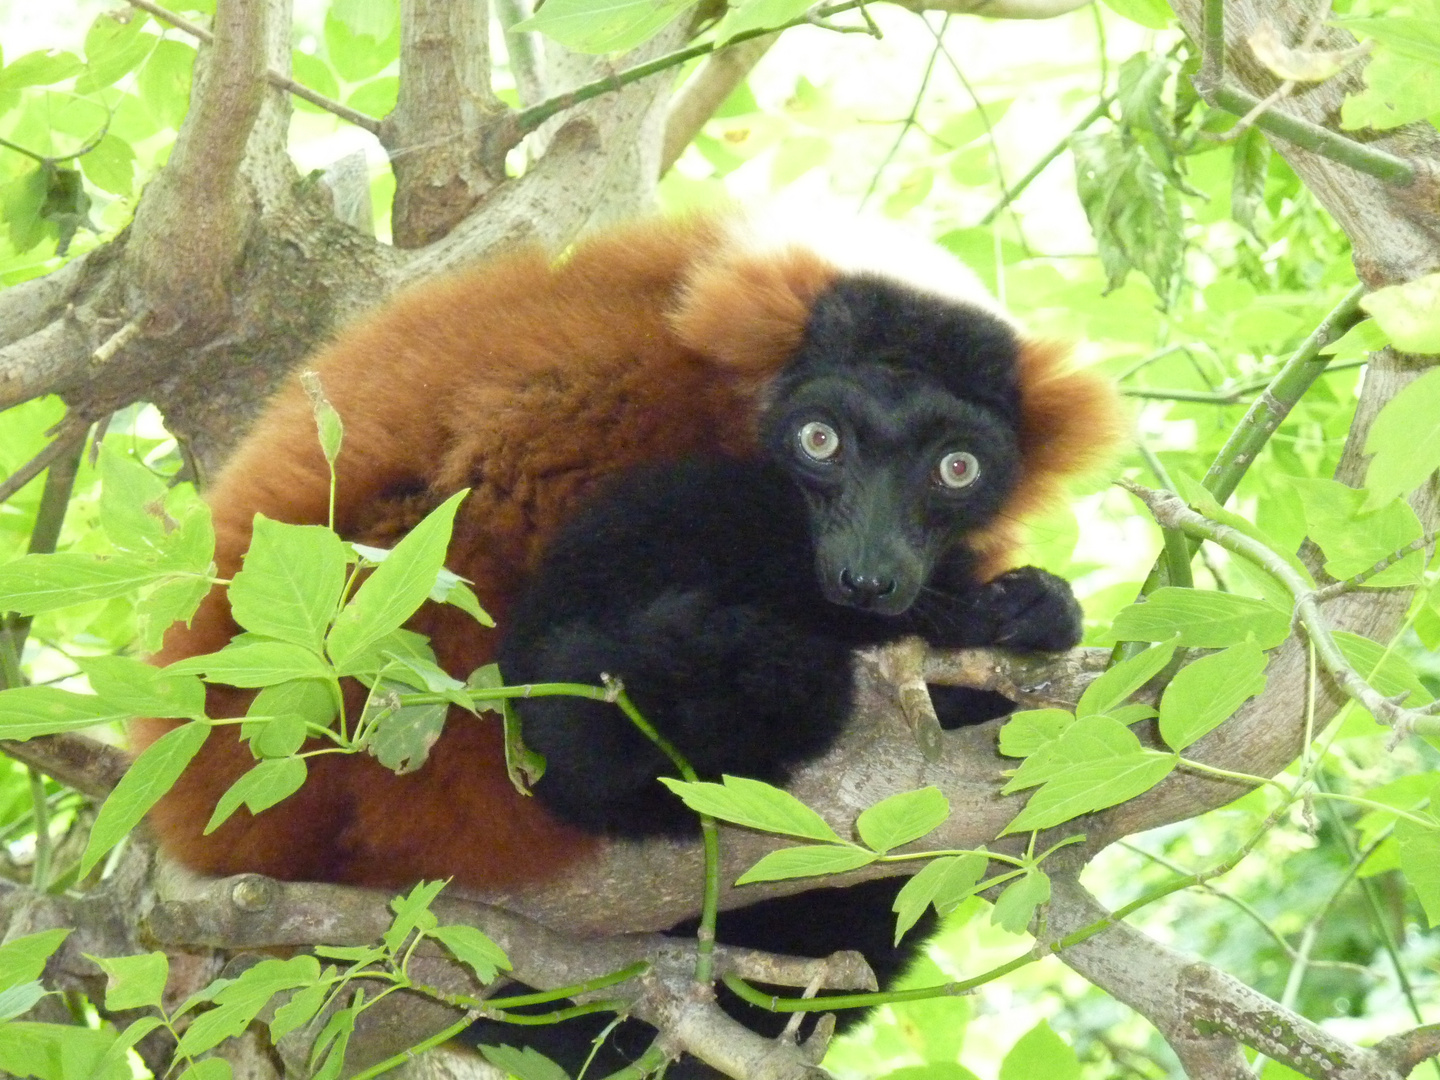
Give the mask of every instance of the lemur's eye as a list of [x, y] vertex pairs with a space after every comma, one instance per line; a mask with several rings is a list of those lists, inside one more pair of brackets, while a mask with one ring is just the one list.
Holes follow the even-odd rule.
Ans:
[[828, 425], [815, 420], [804, 425], [796, 435], [800, 447], [807, 456], [818, 461], [824, 461], [833, 457], [841, 447], [838, 433]]
[[942, 458], [937, 466], [936, 477], [937, 482], [946, 488], [957, 489], [967, 487], [978, 479], [980, 472], [979, 462], [974, 455], [963, 451], [949, 453]]

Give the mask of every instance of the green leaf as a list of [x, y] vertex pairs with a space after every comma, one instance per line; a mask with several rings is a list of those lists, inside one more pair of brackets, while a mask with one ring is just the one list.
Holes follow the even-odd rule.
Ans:
[[995, 902], [991, 922], [1014, 934], [1026, 933], [1038, 907], [1050, 900], [1051, 888], [1049, 877], [1038, 869], [1031, 869], [1007, 886]]
[[1147, 600], [1121, 610], [1113, 622], [1113, 632], [1119, 640], [1164, 641], [1173, 637], [1180, 646], [1216, 648], [1237, 644], [1253, 635], [1263, 649], [1273, 648], [1289, 635], [1290, 614], [1263, 601], [1234, 594], [1165, 586], [1150, 594]]
[[355, 1003], [348, 1008], [338, 1011], [332, 1015], [312, 1048], [312, 1065], [324, 1055], [324, 1063], [313, 1072], [312, 1080], [337, 1080], [344, 1063], [345, 1054], [358, 1017], [364, 1002], [364, 989], [356, 992]]
[[233, 1075], [231, 1062], [221, 1058], [209, 1058], [191, 1063], [179, 1077], [178, 1080], [232, 1080]]
[[1095, 679], [1084, 691], [1076, 707], [1075, 717], [1110, 713], [1155, 676], [1170, 662], [1178, 641], [1173, 639], [1153, 646], [1134, 656], [1118, 663]]
[[1440, 925], [1440, 830], [1424, 828], [1406, 819], [1396, 819], [1394, 835], [1398, 838], [1401, 870], [1421, 902], [1428, 924], [1432, 928]]
[[739, 877], [734, 884], [741, 885], [756, 882], [843, 873], [874, 862], [878, 856], [855, 845], [830, 845], [789, 847], [769, 853]]
[[250, 631], [319, 651], [345, 585], [348, 557], [344, 541], [323, 526], [284, 524], [256, 514], [250, 547], [228, 590], [232, 613], [237, 622]]
[[[1298, 493], [1304, 506], [1307, 534], [1326, 554], [1325, 572], [1337, 579], [1345, 579], [1370, 569], [1377, 563], [1423, 535], [1423, 529], [1413, 510], [1401, 499], [1396, 498], [1369, 513], [1363, 509], [1368, 493], [1329, 479], [1289, 478], [1289, 482]], [[1424, 553], [1417, 551], [1364, 583], [1373, 587], [1416, 584], [1424, 570]]]
[[389, 905], [395, 913], [392, 923], [383, 936], [384, 944], [393, 952], [399, 950], [411, 933], [417, 931], [424, 934], [437, 927], [438, 921], [428, 908], [445, 885], [445, 881], [418, 882], [407, 895], [394, 897]]
[[41, 982], [33, 981], [8, 988], [0, 991], [0, 1023], [15, 1019], [29, 1011], [46, 996], [47, 990]]
[[[1023, 811], [1005, 828], [1005, 834], [1052, 827], [1077, 816], [1123, 802], [1151, 788], [1171, 772], [1177, 763], [1173, 755], [1143, 749], [1133, 731], [1108, 716], [1091, 716], [1076, 721], [1052, 746], [1047, 748], [1057, 768], [1030, 799]], [[1004, 790], [1011, 791], [1020, 777], [1019, 773]]]
[[162, 999], [169, 973], [168, 957], [162, 951], [130, 956], [105, 958], [86, 955], [102, 969], [108, 977], [105, 998], [105, 1008], [112, 1010], [136, 1009], [151, 1006], [162, 1008]]
[[1403, 703], [1413, 707], [1428, 703], [1434, 698], [1409, 661], [1399, 651], [1391, 650], [1367, 638], [1345, 631], [1332, 631], [1332, 636], [1345, 658], [1367, 682], [1382, 695], [1393, 698], [1403, 693], [1409, 693]]
[[90, 1029], [71, 1024], [29, 1022], [15, 1020], [0, 1025], [0, 1075], [45, 1080], [74, 1080], [77, 1076], [89, 1080], [130, 1080], [132, 1073], [127, 1060], [108, 1058], [108, 1052], [118, 1040], [110, 1026]]
[[250, 717], [242, 726], [242, 736], [249, 740], [252, 752], [257, 758], [268, 759], [286, 758], [299, 753], [311, 733], [303, 716], [293, 713]]
[[277, 1042], [287, 1034], [309, 1022], [318, 1012], [332, 988], [327, 977], [333, 974], [334, 968], [327, 968], [321, 980], [294, 993], [285, 1004], [276, 1009], [274, 1016], [268, 1025], [272, 1044]]
[[1015, 1043], [1002, 1062], [998, 1080], [1033, 1080], [1039, 1076], [1048, 1080], [1079, 1080], [1082, 1074], [1080, 1064], [1073, 1050], [1043, 1020]]
[[147, 21], [146, 17], [133, 14], [123, 22], [109, 14], [101, 14], [92, 22], [85, 40], [86, 68], [75, 82], [75, 91], [80, 94], [87, 94], [111, 85], [143, 62], [159, 39], [153, 35], [144, 33], [143, 29]]
[[211, 730], [208, 724], [193, 722], [175, 728], [161, 736], [137, 758], [107, 798], [97, 817], [81, 862], [80, 876], [88, 874], [101, 857], [133, 829], [163, 794], [169, 790], [206, 740]]
[[79, 694], [52, 687], [32, 686], [0, 691], [0, 738], [21, 741], [40, 736], [78, 730], [100, 723], [126, 719], [132, 714], [127, 710], [118, 709], [97, 696]]
[[[446, 703], [425, 704], [393, 708], [386, 705], [382, 696], [376, 716], [369, 715], [369, 706], [363, 719], [367, 722], [373, 719], [375, 726], [365, 749], [383, 765], [399, 775], [413, 772], [425, 764], [431, 749], [442, 733], [449, 709]], [[382, 690], [386, 684], [377, 684], [377, 690]], [[389, 693], [397, 689], [391, 683]]]
[[1347, 18], [1340, 21], [1347, 30], [1376, 40], [1404, 55], [1434, 66], [1440, 66], [1440, 26], [1433, 18], [1386, 15], [1378, 18]]
[[[1281, 558], [1308, 584], [1313, 584], [1313, 579], [1305, 566], [1287, 545], [1279, 544], [1245, 517], [1221, 506], [1212, 493], [1197, 480], [1178, 469], [1173, 475], [1178, 491], [1190, 506], [1213, 521], [1227, 525], [1263, 544]], [[1241, 565], [1256, 575], [1261, 575], [1275, 584], [1276, 589], [1283, 592], [1283, 586], [1265, 571], [1244, 560], [1236, 560], [1236, 565]]]
[[948, 818], [950, 810], [948, 801], [938, 788], [928, 787], [894, 795], [866, 809], [857, 819], [856, 826], [859, 836], [874, 851], [881, 854], [922, 837], [940, 825]]
[[1173, 15], [1165, 0], [1104, 0], [1106, 6], [1120, 15], [1147, 28], [1158, 30], [1168, 29], [1172, 25]]
[[[366, 20], [357, 17], [354, 21], [341, 17], [333, 10], [326, 15], [324, 30], [327, 56], [337, 73], [348, 82], [360, 82], [377, 74], [398, 57], [399, 34], [398, 11], [395, 18], [389, 21], [389, 28], [384, 34], [376, 35], [368, 32], [383, 25], [383, 20]], [[373, 6], [382, 14], [388, 6], [394, 12], [394, 4], [378, 3]], [[366, 30], [355, 30], [356, 25], [366, 26]]]
[[307, 777], [307, 767], [305, 759], [297, 757], [276, 757], [260, 761], [232, 784], [220, 798], [203, 832], [208, 836], [237, 810], [242, 803], [255, 815], [285, 799], [300, 789]]
[[196, 51], [194, 47], [184, 42], [164, 38], [157, 43], [151, 55], [137, 76], [137, 87], [141, 98], [152, 113], [169, 128], [178, 129], [188, 109]]
[[1160, 704], [1159, 725], [1161, 736], [1170, 747], [1178, 752], [1193, 744], [1229, 717], [1249, 698], [1263, 691], [1266, 685], [1265, 670], [1269, 659], [1254, 641], [1240, 644], [1189, 663], [1178, 672], [1165, 691]]
[[45, 171], [38, 167], [27, 169], [3, 186], [3, 216], [8, 221], [11, 244], [18, 254], [28, 252], [48, 236], [56, 236], [56, 228], [40, 214], [46, 202], [49, 186]]
[[99, 142], [80, 158], [78, 163], [86, 178], [93, 184], [103, 190], [122, 197], [129, 197], [133, 191], [136, 156], [130, 143], [108, 132]]
[[1365, 65], [1363, 75], [1366, 88], [1362, 93], [1347, 95], [1341, 107], [1341, 127], [1348, 130], [1366, 127], [1387, 130], [1427, 118], [1440, 111], [1440, 67], [1431, 61], [1419, 60], [1394, 49], [1382, 48]]
[[77, 552], [64, 552], [52, 554], [31, 554], [0, 566], [0, 607], [24, 615], [37, 614], [73, 605], [125, 595], [165, 575], [152, 561], [122, 555], [103, 557]]
[[310, 402], [322, 451], [333, 474], [334, 467], [343, 441], [344, 427], [342, 419], [327, 397], [317, 371], [307, 370], [301, 372], [299, 378]]
[[1149, 705], [1138, 703], [1115, 707], [1106, 714], [1117, 721], [1128, 726], [1132, 725], [1142, 720], [1158, 717], [1158, 711]]
[[452, 605], [461, 608], [486, 627], [493, 628], [496, 624], [489, 614], [482, 609], [474, 592], [465, 581], [450, 571], [442, 567], [438, 572], [436, 581], [429, 594], [431, 600]]
[[161, 517], [166, 491], [166, 483], [135, 457], [108, 442], [102, 445], [99, 463], [101, 482], [100, 511], [101, 525], [112, 544], [120, 550], [146, 555], [155, 555], [162, 551], [165, 531]]
[[934, 859], [908, 881], [896, 896], [891, 908], [898, 915], [894, 940], [896, 945], [923, 914], [926, 908], [933, 904], [939, 914], [944, 915], [975, 892], [989, 862], [984, 855], [974, 853]]
[[1363, 509], [1375, 509], [1396, 497], [1406, 495], [1418, 487], [1440, 466], [1440, 366], [1431, 369], [1403, 388], [1379, 412], [1366, 438], [1365, 451], [1373, 455], [1366, 474], [1366, 487], [1370, 492]]
[[335, 0], [330, 9], [334, 17], [343, 22], [353, 34], [367, 36], [381, 43], [398, 31], [400, 17], [398, 0]]
[[427, 936], [437, 939], [459, 960], [471, 968], [480, 982], [488, 984], [498, 976], [500, 970], [510, 970], [512, 966], [503, 950], [478, 928], [465, 925], [441, 925], [429, 930]]
[[10, 940], [0, 946], [0, 990], [7, 990], [39, 980], [49, 958], [59, 949], [71, 932], [71, 928], [58, 928], [31, 934]]
[[139, 638], [137, 645], [142, 651], [152, 652], [160, 648], [165, 632], [177, 621], [189, 622], [212, 585], [203, 577], [179, 577], [160, 581], [142, 589], [135, 610]]
[[1235, 221], [1258, 239], [1257, 215], [1264, 202], [1271, 153], [1269, 141], [1258, 128], [1251, 127], [1235, 141], [1232, 157], [1231, 212]]
[[49, 85], [68, 79], [78, 73], [84, 66], [79, 57], [72, 53], [55, 49], [43, 49], [24, 54], [0, 71], [0, 92], [14, 91], [28, 86]]
[[[332, 101], [339, 97], [339, 86], [331, 67], [318, 57], [297, 49], [292, 51], [291, 61], [293, 77], [299, 82]], [[302, 111], [324, 113], [323, 109], [302, 98], [293, 98], [295, 107]]]
[[1075, 719], [1073, 714], [1063, 709], [1049, 708], [1014, 713], [1001, 728], [998, 745], [1000, 754], [1012, 757], [1028, 757], [1059, 736]]
[[196, 719], [205, 717], [205, 689], [198, 677], [176, 674], [129, 657], [119, 656], [79, 658], [78, 663], [96, 693], [109, 709], [132, 716]]
[[213, 1048], [225, 1039], [241, 1034], [275, 994], [311, 984], [320, 977], [320, 964], [313, 956], [301, 955], [286, 960], [274, 959], [263, 960], [220, 989], [213, 997], [217, 1007], [196, 1016], [180, 1040], [176, 1053], [182, 1056], [193, 1056]]
[[158, 1016], [141, 1016], [125, 1028], [108, 1048], [91, 1075], [92, 1080], [98, 1080], [102, 1077], [115, 1077], [119, 1080], [129, 1080], [133, 1075], [128, 1059], [128, 1052], [145, 1037], [163, 1024]]
[[593, 54], [627, 51], [652, 37], [693, 4], [694, 0], [604, 0], [603, 4], [590, 0], [549, 0], [536, 14], [516, 24], [514, 30], [540, 32], [574, 51]]
[[557, 1064], [532, 1048], [480, 1045], [478, 1049], [484, 1058], [491, 1064], [503, 1070], [510, 1076], [523, 1080], [569, 1080], [569, 1074]]
[[658, 778], [697, 813], [762, 831], [839, 844], [841, 839], [819, 815], [787, 792], [757, 780], [726, 775], [722, 777], [723, 783], [687, 782], [665, 777]]
[[452, 522], [459, 504], [467, 492], [460, 490], [428, 515], [403, 539], [362, 585], [337, 618], [328, 638], [327, 645], [331, 657], [339, 667], [360, 653], [369, 645], [400, 627], [427, 598], [443, 564], [450, 537]]
[[164, 506], [165, 513], [174, 526], [166, 535], [162, 563], [168, 570], [209, 576], [213, 568], [215, 536], [209, 507], [190, 484], [183, 484], [170, 488], [165, 497]]
[[1138, 269], [1149, 278], [1157, 295], [1163, 299], [1170, 295], [1184, 256], [1184, 224], [1176, 189], [1136, 141], [1123, 130], [1081, 132], [1071, 137], [1070, 145], [1075, 163], [1077, 190], [1097, 244], [1097, 251], [1107, 278], [1107, 292], [1120, 287], [1131, 269]]
[[716, 41], [722, 44], [737, 34], [752, 29], [779, 26], [804, 14], [811, 5], [809, 0], [746, 0], [730, 6], [715, 33]]
[[357, 88], [346, 98], [345, 103], [348, 107], [371, 117], [382, 118], [389, 114], [395, 107], [398, 99], [399, 79], [395, 76], [382, 76], [366, 82]]
[[296, 679], [330, 679], [333, 670], [311, 650], [292, 643], [262, 640], [229, 645], [217, 652], [188, 658], [169, 665], [165, 670], [173, 674], [200, 674], [209, 682], [248, 688], [268, 686]]
[[[241, 736], [251, 741], [256, 752], [263, 757], [284, 757], [298, 750], [305, 737], [306, 725], [314, 724], [322, 728], [329, 727], [337, 712], [331, 684], [324, 680], [302, 679], [277, 684], [261, 689], [247, 709], [247, 717], [257, 718], [242, 725]], [[298, 743], [295, 725], [297, 719], [300, 726]]]

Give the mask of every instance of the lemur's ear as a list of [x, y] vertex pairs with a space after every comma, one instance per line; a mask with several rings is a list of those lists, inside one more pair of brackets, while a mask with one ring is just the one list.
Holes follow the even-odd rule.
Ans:
[[838, 271], [821, 257], [800, 247], [759, 254], [731, 249], [696, 267], [670, 320], [676, 334], [687, 346], [716, 360], [742, 383], [751, 382], [757, 391], [780, 371], [799, 348], [814, 299], [834, 281]]
[[975, 547], [987, 555], [987, 569], [997, 573], [1007, 567], [1006, 557], [1018, 545], [1021, 529], [1017, 522], [1049, 507], [1061, 497], [1065, 482], [1098, 468], [1112, 455], [1126, 428], [1124, 412], [1112, 381], [1091, 370], [1077, 369], [1069, 363], [1069, 350], [1061, 343], [1023, 339], [1018, 359], [1018, 387], [1021, 401], [1018, 437], [1021, 465], [1019, 482], [994, 524], [974, 539]]

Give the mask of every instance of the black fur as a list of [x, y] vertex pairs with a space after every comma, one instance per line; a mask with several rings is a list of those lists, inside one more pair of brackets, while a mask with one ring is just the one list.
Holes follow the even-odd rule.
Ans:
[[[846, 278], [816, 302], [803, 346], [777, 383], [761, 420], [762, 460], [691, 460], [629, 473], [593, 502], [560, 534], [510, 620], [499, 658], [507, 682], [597, 681], [602, 673], [620, 677], [640, 711], [708, 778], [731, 772], [782, 784], [794, 768], [833, 744], [851, 710], [852, 649], [918, 633], [936, 645], [1064, 649], [1080, 639], [1079, 610], [1066, 582], [1030, 566], [981, 584], [966, 536], [991, 522], [1018, 481], [1016, 339], [1007, 324], [987, 314], [879, 280]], [[535, 792], [558, 815], [589, 830], [624, 836], [694, 833], [694, 817], [654, 778], [674, 772], [666, 760], [611, 704], [553, 696], [517, 702], [527, 743], [547, 757], [547, 771]], [[720, 916], [722, 941], [815, 957], [860, 946], [884, 978], [897, 972], [912, 947], [893, 949], [891, 903], [900, 882], [886, 881], [770, 902]], [[1006, 711], [998, 695], [946, 690], [936, 701], [946, 726], [976, 722]], [[937, 468], [954, 454], [969, 455], [980, 471], [969, 486], [946, 487]], [[725, 1006], [757, 1030], [778, 1031], [784, 1020], [729, 999]], [[552, 1031], [537, 1047], [575, 1068], [585, 1055]], [[803, 432], [823, 424], [820, 457], [806, 449]], [[513, 1030], [479, 1036], [518, 1042], [532, 1039]], [[583, 1047], [590, 1026], [572, 1029]]]

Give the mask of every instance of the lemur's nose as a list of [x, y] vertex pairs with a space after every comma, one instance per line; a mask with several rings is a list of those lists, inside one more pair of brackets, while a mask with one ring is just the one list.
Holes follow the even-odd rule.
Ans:
[[894, 593], [897, 587], [896, 579], [892, 576], [883, 578], [877, 575], [853, 574], [847, 566], [841, 570], [839, 576], [839, 587], [847, 601], [858, 606], [867, 606]]

